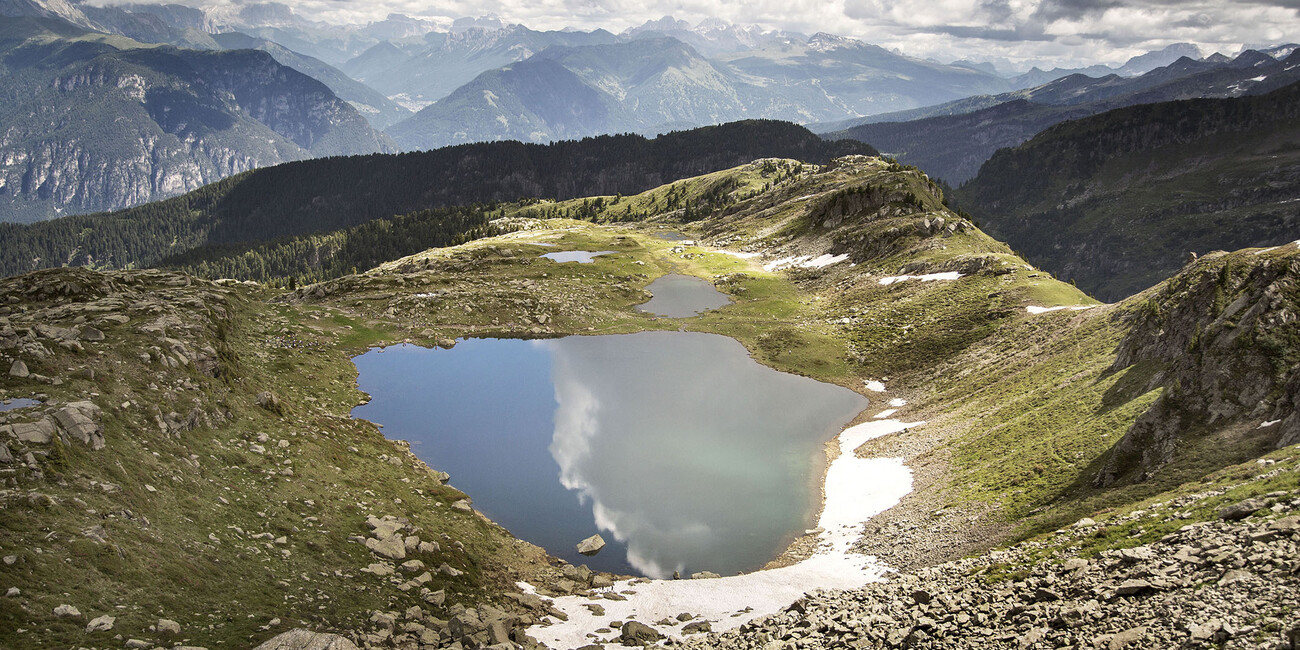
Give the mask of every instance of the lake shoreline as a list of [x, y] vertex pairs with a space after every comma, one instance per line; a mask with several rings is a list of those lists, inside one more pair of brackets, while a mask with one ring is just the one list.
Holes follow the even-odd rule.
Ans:
[[[566, 596], [554, 599], [554, 604], [569, 620], [529, 628], [529, 634], [553, 648], [575, 648], [594, 642], [616, 640], [617, 633], [607, 639], [588, 636], [598, 629], [607, 629], [607, 621], [635, 619], [650, 625], [684, 612], [694, 615], [693, 621], [708, 620], [714, 632], [734, 629], [748, 621], [780, 610], [807, 592], [817, 589], [850, 589], [881, 580], [895, 570], [874, 557], [852, 551], [868, 520], [896, 505], [913, 490], [912, 473], [901, 458], [860, 458], [854, 451], [870, 441], [903, 432], [925, 423], [885, 419], [871, 419], [845, 428], [836, 437], [839, 454], [828, 465], [823, 484], [823, 508], [819, 514], [815, 548], [805, 559], [779, 568], [768, 568], [748, 574], [709, 579], [659, 580], [634, 579], [617, 582], [612, 589], [625, 595], [627, 600], [607, 600], [600, 597]], [[681, 637], [680, 621], [655, 626], [663, 634]], [[596, 616], [586, 604], [600, 604], [601, 616]]]

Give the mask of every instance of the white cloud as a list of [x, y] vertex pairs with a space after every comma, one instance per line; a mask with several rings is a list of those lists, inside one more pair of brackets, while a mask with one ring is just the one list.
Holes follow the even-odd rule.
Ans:
[[[668, 14], [693, 23], [712, 17], [736, 23], [807, 33], [822, 31], [853, 37], [915, 56], [948, 60], [960, 58], [988, 59], [1001, 58], [1051, 65], [1083, 65], [1097, 62], [1120, 63], [1132, 56], [1178, 42], [1194, 42], [1207, 52], [1233, 53], [1245, 43], [1278, 43], [1300, 39], [1300, 11], [1295, 0], [936, 0], [925, 4], [900, 0], [591, 0], [439, 0], [380, 0], [365, 3], [347, 0], [285, 0], [301, 15], [330, 22], [358, 24], [382, 19], [391, 12], [420, 16], [462, 17], [494, 14], [507, 22], [524, 24], [535, 29], [602, 28], [616, 32]], [[208, 8], [240, 6], [230, 0], [181, 0], [185, 3]]]

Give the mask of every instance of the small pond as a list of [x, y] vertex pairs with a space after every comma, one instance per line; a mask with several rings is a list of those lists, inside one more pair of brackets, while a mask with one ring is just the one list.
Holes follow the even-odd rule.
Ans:
[[549, 259], [558, 263], [575, 262], [587, 264], [593, 262], [595, 257], [614, 253], [616, 251], [560, 251], [541, 255], [542, 258]]
[[40, 405], [40, 401], [28, 398], [8, 398], [0, 401], [0, 412], [33, 406]]
[[[823, 444], [866, 406], [866, 399], [850, 390], [770, 369], [753, 361], [743, 346], [731, 338], [702, 333], [651, 332], [628, 335], [577, 337], [540, 341], [476, 339], [462, 341], [449, 350], [402, 346], [374, 350], [355, 358], [361, 387], [373, 400], [353, 410], [354, 416], [381, 423], [387, 436], [411, 441], [413, 451], [433, 467], [450, 472], [452, 484], [474, 497], [474, 506], [519, 537], [542, 546], [556, 556], [603, 570], [660, 577], [706, 570], [726, 575], [761, 568], [816, 520], [824, 462]], [[573, 545], [598, 531], [609, 542], [605, 549], [593, 557], [578, 556]]]
[[676, 274], [663, 275], [645, 288], [654, 296], [648, 301], [638, 306], [637, 309], [662, 317], [681, 318], [694, 316], [706, 310], [718, 308], [731, 303], [729, 296], [716, 290], [712, 283], [698, 277]]
[[656, 238], [667, 241], [692, 241], [693, 237], [679, 232], [671, 231], [662, 231], [664, 232], [659, 232], [654, 235]]

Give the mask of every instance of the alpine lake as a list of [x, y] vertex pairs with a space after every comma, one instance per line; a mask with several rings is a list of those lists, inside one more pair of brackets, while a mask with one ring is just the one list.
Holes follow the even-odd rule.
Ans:
[[[712, 333], [660, 332], [539, 339], [464, 339], [448, 350], [405, 345], [374, 349], [355, 358], [361, 388], [372, 397], [352, 414], [382, 425], [386, 436], [409, 441], [413, 452], [430, 466], [450, 473], [452, 484], [472, 496], [475, 508], [520, 538], [543, 547], [554, 556], [599, 570], [660, 578], [708, 570], [725, 576], [761, 569], [814, 523], [820, 507], [825, 444], [868, 405], [866, 398], [848, 389], [771, 369], [754, 361], [738, 341]], [[639, 308], [665, 318], [685, 318], [730, 302], [701, 278], [669, 274], [649, 285], [654, 298]], [[597, 532], [607, 546], [593, 557], [578, 554], [574, 545]]]

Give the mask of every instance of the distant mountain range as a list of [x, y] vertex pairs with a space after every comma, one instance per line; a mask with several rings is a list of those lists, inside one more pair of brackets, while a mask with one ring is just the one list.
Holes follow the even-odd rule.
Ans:
[[487, 71], [388, 131], [403, 148], [418, 149], [472, 141], [507, 139], [540, 141], [610, 132], [636, 132], [646, 134], [749, 117], [759, 117], [804, 122], [924, 105], [1010, 87], [1009, 81], [983, 72], [906, 58], [862, 42], [824, 34], [708, 58], [678, 38], [643, 30], [630, 39], [575, 46], [551, 46], [518, 63]]
[[241, 171], [304, 158], [393, 150], [391, 141], [368, 124], [356, 110], [319, 81], [277, 63], [270, 54], [253, 50], [216, 52], [147, 45], [122, 37], [92, 32], [57, 18], [11, 17], [0, 22], [0, 84], [5, 96], [0, 116], [0, 220], [32, 221], [65, 214], [119, 208], [181, 193]]
[[1016, 146], [1054, 124], [1132, 105], [1204, 97], [1232, 97], [1264, 93], [1300, 80], [1300, 56], [1293, 51], [1277, 50], [1290, 55], [1281, 60], [1260, 51], [1246, 51], [1234, 59], [1218, 58], [1196, 61], [1186, 57], [1136, 77], [1109, 76], [1097, 78], [1076, 74], [1033, 88], [989, 96], [975, 96], [953, 102], [875, 118], [896, 120], [865, 124], [823, 134], [828, 138], [845, 137], [869, 142], [905, 163], [916, 165], [933, 176], [955, 185], [972, 178], [997, 149]]
[[1028, 260], [1103, 300], [1115, 301], [1144, 289], [1182, 268], [1189, 254], [1289, 243], [1300, 237], [1300, 86], [1298, 82], [1264, 95], [1224, 99], [1199, 99], [1132, 106], [1053, 126], [1020, 146], [999, 151], [980, 169], [980, 174], [953, 194], [957, 205], [972, 212], [983, 229], [1012, 246]]
[[[710, 20], [694, 25], [667, 17], [623, 31], [537, 31], [491, 18], [429, 19], [397, 15], [365, 25], [336, 25], [310, 19], [279, 3], [229, 4], [200, 9], [178, 5], [95, 5], [64, 0], [0, 0], [10, 36], [1, 47], [24, 47], [24, 57], [56, 57], [28, 63], [12, 85], [21, 98], [0, 110], [0, 127], [9, 127], [0, 174], [0, 220], [26, 220], [126, 206], [182, 192], [242, 170], [314, 156], [425, 149], [481, 141], [543, 142], [613, 133], [652, 134], [755, 117], [825, 125], [818, 130], [873, 143], [949, 182], [965, 181], [996, 148], [1018, 144], [1051, 124], [1132, 103], [1269, 90], [1290, 77], [1263, 68], [1252, 75], [1242, 63], [1217, 56], [1202, 60], [1196, 46], [1179, 44], [1134, 58], [1118, 68], [1100, 66], [1078, 70], [1031, 71], [1011, 78], [987, 62], [946, 64], [909, 57], [864, 42], [823, 33], [808, 36]], [[148, 102], [135, 99], [127, 90], [50, 94], [54, 77], [77, 76], [77, 67], [104, 64], [111, 58], [120, 80], [138, 77], [148, 82]], [[18, 40], [49, 38], [13, 31], [33, 20], [67, 44], [61, 50], [23, 46]], [[1196, 74], [1235, 69], [1213, 78], [1219, 85], [1200, 90]], [[90, 135], [94, 115], [121, 115]], [[1045, 84], [1039, 81], [1072, 72], [1071, 76]], [[78, 116], [60, 123], [58, 113]], [[40, 110], [21, 109], [39, 100]]]

